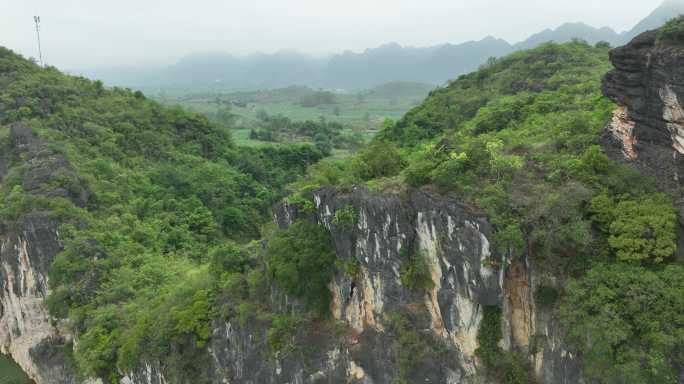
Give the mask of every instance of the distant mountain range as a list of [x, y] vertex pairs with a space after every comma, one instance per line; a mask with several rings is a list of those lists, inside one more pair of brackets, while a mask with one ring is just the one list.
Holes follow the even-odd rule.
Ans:
[[594, 44], [603, 40], [614, 46], [624, 45], [641, 32], [657, 28], [669, 19], [684, 13], [684, 0], [667, 0], [629, 31], [619, 33], [607, 27], [596, 28], [583, 23], [566, 23], [555, 29], [546, 29], [517, 44], [511, 44], [504, 40], [490, 37], [477, 41], [421, 48], [403, 47], [395, 43], [388, 44], [358, 53], [348, 51], [325, 59], [314, 58], [297, 52], [284, 51], [273, 54], [257, 54], [242, 58], [226, 54], [197, 54], [185, 57], [173, 66], [162, 68], [114, 68], [71, 71], [91, 78], [103, 80], [106, 84], [137, 88], [152, 87], [175, 87], [241, 89], [264, 89], [300, 85], [333, 89], [367, 89], [390, 81], [409, 81], [439, 84], [476, 69], [491, 57], [500, 57], [515, 51], [528, 49], [549, 41], [566, 42], [576, 38]]

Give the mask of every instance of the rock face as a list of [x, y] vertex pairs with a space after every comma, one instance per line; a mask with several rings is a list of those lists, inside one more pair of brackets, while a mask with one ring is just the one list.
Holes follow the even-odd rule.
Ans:
[[[33, 380], [39, 383], [67, 384], [75, 382], [73, 374], [64, 360], [63, 347], [71, 338], [59, 329], [49, 316], [43, 302], [48, 293], [48, 270], [55, 256], [62, 248], [59, 238], [57, 222], [41, 212], [33, 212], [10, 220], [4, 220], [0, 226], [0, 351], [11, 356]], [[8, 152], [1, 163], [5, 165], [15, 158], [23, 157], [28, 165], [21, 177], [22, 188], [27, 192], [47, 196], [72, 197], [82, 205], [86, 196], [73, 196], [65, 189], [45, 186], [54, 173], [73, 173], [64, 159], [47, 148], [46, 144], [35, 137], [27, 127], [16, 126], [11, 129], [12, 151]], [[0, 174], [4, 178], [6, 173], [4, 168]]]
[[[388, 315], [408, 307], [426, 312], [426, 331], [453, 349], [453, 355], [441, 362], [442, 367], [419, 366], [408, 382], [473, 383], [482, 375], [475, 352], [478, 346], [477, 335], [482, 319], [484, 306], [503, 306], [504, 348], [518, 351], [528, 356], [540, 381], [547, 383], [581, 383], [579, 363], [560, 341], [560, 330], [548, 311], [534, 306], [533, 291], [540, 277], [523, 259], [507, 257], [496, 253], [491, 247], [492, 227], [483, 215], [455, 200], [420, 191], [412, 192], [409, 196], [377, 195], [358, 187], [350, 193], [341, 193], [333, 189], [323, 189], [314, 194], [317, 220], [328, 228], [333, 235], [338, 259], [356, 258], [360, 266], [360, 274], [355, 279], [339, 274], [331, 286], [333, 293], [333, 315], [350, 326], [359, 342], [349, 353], [350, 371], [355, 367], [372, 383], [391, 383], [394, 369], [392, 361], [378, 361], [377, 356], [383, 356], [382, 351], [366, 344], [364, 339], [369, 335], [391, 342], [393, 335], [388, 334]], [[412, 250], [427, 258], [435, 288], [426, 294], [412, 293], [401, 284], [400, 271], [406, 257], [404, 250]], [[359, 213], [355, 228], [349, 229], [334, 225], [335, 211], [350, 205]], [[280, 227], [289, 225], [298, 214], [296, 207], [283, 206], [276, 216]]]
[[39, 383], [73, 383], [72, 374], [64, 362], [62, 346], [69, 341], [51, 322], [44, 305], [44, 300], [47, 295], [47, 270], [53, 258], [60, 249], [56, 222], [40, 214], [34, 214], [26, 217], [16, 223], [17, 229], [5, 229], [0, 236], [0, 350], [13, 358], [32, 379]]
[[681, 104], [684, 97], [684, 47], [658, 42], [657, 31], [649, 31], [638, 36], [628, 44], [612, 51], [610, 57], [615, 69], [607, 74], [603, 81], [603, 92], [618, 104], [612, 121], [607, 128], [605, 147], [615, 158], [629, 163], [645, 173], [656, 177], [667, 189], [674, 191], [678, 189], [684, 176], [684, 111]]
[[[489, 240], [493, 230], [484, 217], [453, 201], [431, 197], [428, 193], [417, 192], [404, 199], [397, 196], [375, 196], [362, 189], [356, 189], [350, 194], [340, 194], [332, 189], [323, 189], [314, 195], [318, 221], [329, 229], [333, 236], [338, 258], [344, 260], [355, 259], [361, 270], [356, 278], [342, 275], [337, 276], [331, 287], [333, 294], [332, 315], [350, 326], [359, 342], [358, 353], [350, 355], [354, 366], [374, 383], [389, 383], [398, 369], [387, 369], [393, 365], [393, 361], [378, 361], [376, 356], [382, 356], [383, 344], [392, 342], [387, 333], [389, 315], [411, 308], [425, 312], [424, 330], [454, 348], [454, 360], [434, 362], [435, 367], [428, 366], [415, 370], [412, 382], [471, 382], [476, 374], [477, 333], [483, 314], [483, 305], [501, 305], [504, 276], [500, 257], [492, 252]], [[427, 260], [435, 288], [426, 294], [413, 293], [401, 284], [400, 271], [409, 253], [418, 253]], [[333, 223], [336, 210], [352, 205], [359, 216], [355, 227], [350, 229]], [[288, 225], [296, 214], [279, 215], [281, 226]], [[386, 341], [377, 345], [368, 345], [364, 340], [369, 336]]]
[[[329, 229], [334, 240], [337, 256], [341, 261], [354, 260], [358, 261], [359, 271], [354, 277], [339, 273], [330, 285], [333, 296], [331, 314], [347, 327], [342, 335], [332, 336], [315, 329], [307, 329], [304, 344], [316, 347], [304, 355], [270, 356], [266, 342], [266, 328], [257, 322], [241, 325], [235, 322], [216, 324], [210, 347], [207, 380], [212, 383], [345, 383], [388, 384], [393, 382], [402, 368], [397, 355], [400, 337], [393, 328], [393, 314], [410, 313], [409, 327], [436, 346], [443, 345], [444, 353], [418, 361], [408, 375], [407, 382], [462, 384], [482, 382], [482, 373], [475, 351], [478, 346], [477, 337], [485, 306], [494, 305], [502, 307], [503, 347], [526, 355], [541, 383], [583, 383], [579, 361], [562, 343], [560, 330], [550, 311], [536, 307], [533, 298], [534, 288], [542, 277], [522, 259], [509, 260], [494, 252], [490, 243], [493, 228], [482, 215], [454, 200], [418, 191], [409, 196], [379, 195], [357, 188], [347, 194], [331, 189], [323, 189], [314, 193], [316, 213], [304, 212], [297, 205], [282, 205], [276, 210], [275, 219], [280, 227], [287, 227], [298, 219], [315, 220]], [[424, 294], [412, 292], [401, 284], [400, 272], [408, 250], [421, 253], [428, 262], [435, 288]], [[143, 368], [123, 379], [125, 384], [163, 384], [168, 382], [163, 369], [154, 364], [144, 364]], [[352, 205], [359, 216], [353, 227], [334, 224], [335, 211]]]

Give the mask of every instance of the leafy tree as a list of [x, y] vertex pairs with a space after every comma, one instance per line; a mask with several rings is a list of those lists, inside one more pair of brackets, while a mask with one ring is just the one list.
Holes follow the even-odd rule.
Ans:
[[309, 308], [323, 314], [327, 311], [330, 301], [330, 293], [327, 287], [334, 272], [334, 254], [330, 235], [326, 229], [318, 225], [302, 221], [294, 224], [287, 229], [279, 232], [269, 241], [267, 253], [269, 270], [271, 275], [280, 288], [286, 293], [301, 299], [307, 304]]
[[618, 259], [624, 261], [648, 261], [659, 263], [673, 255], [676, 248], [676, 216], [670, 199], [662, 194], [644, 197], [637, 201], [633, 200], [625, 200], [618, 203], [614, 210], [615, 219], [610, 226], [610, 236], [608, 240], [610, 245], [615, 251]]
[[510, 171], [520, 170], [523, 166], [523, 160], [521, 157], [513, 155], [503, 155], [503, 143], [500, 139], [486, 143], [486, 149], [490, 156], [490, 162], [491, 172], [496, 175], [497, 180]]
[[403, 167], [403, 159], [397, 147], [390, 143], [381, 141], [374, 141], [356, 158], [353, 164], [354, 171], [360, 178], [365, 180], [382, 177], [387, 177], [397, 175]]
[[241, 248], [234, 244], [230, 243], [225, 243], [215, 247], [209, 251], [210, 267], [210, 271], [215, 275], [219, 277], [225, 273], [244, 273], [248, 268], [249, 259], [247, 254]]
[[624, 264], [598, 265], [580, 279], [570, 283], [567, 288], [567, 296], [561, 306], [561, 318], [564, 325], [569, 331], [569, 339], [581, 350], [587, 375], [601, 383], [672, 383], [677, 381], [676, 366], [684, 363], [684, 335], [681, 330], [684, 326], [684, 269], [680, 266], [669, 266], [661, 270], [652, 271], [642, 267]]

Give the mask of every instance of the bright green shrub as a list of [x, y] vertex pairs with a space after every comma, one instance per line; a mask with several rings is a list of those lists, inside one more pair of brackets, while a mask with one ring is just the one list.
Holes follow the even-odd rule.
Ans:
[[618, 260], [625, 261], [647, 261], [659, 263], [673, 255], [676, 248], [676, 227], [677, 223], [676, 214], [672, 205], [671, 199], [661, 194], [644, 197], [637, 201], [633, 200], [625, 200], [618, 203], [614, 211], [615, 218], [610, 227], [609, 243], [616, 253]]
[[394, 144], [379, 140], [375, 140], [355, 158], [352, 164], [352, 172], [362, 179], [366, 180], [383, 177], [390, 177], [398, 174], [404, 166], [404, 162], [398, 149]]
[[356, 224], [358, 219], [358, 215], [353, 205], [346, 205], [336, 211], [333, 217], [332, 222], [334, 224], [348, 230], [353, 228]]
[[677, 366], [684, 361], [684, 335], [681, 331], [684, 326], [684, 269], [676, 264], [657, 271], [623, 263], [593, 267], [585, 276], [570, 283], [566, 289], [567, 294], [560, 308], [562, 324], [569, 332], [568, 338], [582, 353], [586, 375], [600, 383], [673, 383], [677, 381]]

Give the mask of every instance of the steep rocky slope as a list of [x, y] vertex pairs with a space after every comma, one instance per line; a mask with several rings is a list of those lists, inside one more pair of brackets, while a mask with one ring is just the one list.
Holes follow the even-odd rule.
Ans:
[[[443, 359], [441, 370], [428, 364], [415, 370], [409, 382], [471, 383], [478, 378], [477, 336], [487, 306], [500, 306], [504, 308], [503, 325], [505, 347], [531, 354], [535, 364], [535, 373], [544, 382], [578, 382], [579, 374], [577, 362], [558, 339], [559, 331], [546, 312], [536, 308], [532, 295], [538, 276], [523, 259], [513, 260], [496, 253], [490, 245], [493, 229], [484, 215], [453, 199], [440, 197], [428, 192], [415, 191], [408, 196], [375, 195], [357, 187], [350, 194], [328, 189], [315, 192], [316, 219], [331, 230], [334, 239], [337, 257], [356, 260], [360, 266], [360, 273], [353, 278], [339, 274], [331, 285], [334, 299], [332, 309], [335, 318], [345, 321], [358, 335], [360, 359], [352, 354], [353, 364], [367, 375], [367, 382], [381, 383], [390, 382], [391, 361], [378, 362], [376, 356], [382, 356], [382, 350], [373, 350], [367, 343], [368, 336], [377, 334], [386, 339], [390, 314], [405, 311], [425, 311], [426, 324], [414, 323], [413, 327], [424, 330], [453, 349], [455, 359]], [[411, 293], [401, 281], [399, 272], [406, 257], [401, 250], [412, 249], [426, 257], [434, 287], [424, 294]], [[359, 215], [356, 227], [350, 230], [334, 224], [334, 212], [352, 205]], [[297, 216], [297, 207], [283, 206], [276, 216], [280, 226], [290, 224]], [[531, 343], [537, 343], [532, 352]], [[390, 337], [385, 343], [392, 345]]]
[[[345, 331], [335, 339], [308, 329], [299, 341], [315, 348], [306, 355], [277, 356], [272, 360], [263, 358], [268, 349], [265, 330], [257, 325], [241, 325], [235, 321], [215, 324], [211, 345], [210, 381], [214, 383], [392, 383], [403, 368], [398, 357], [407, 346], [402, 343], [394, 322], [398, 313], [408, 317], [407, 328], [414, 330], [427, 344], [413, 352], [421, 355], [411, 368], [406, 381], [455, 384], [480, 382], [484, 379], [478, 372], [479, 363], [475, 353], [478, 346], [477, 335], [487, 306], [504, 307], [503, 323], [505, 348], [529, 353], [536, 375], [543, 383], [581, 383], [579, 361], [561, 342], [561, 331], [549, 312], [535, 305], [532, 294], [540, 276], [523, 260], [510, 260], [495, 253], [489, 246], [493, 228], [483, 215], [455, 200], [417, 191], [408, 196], [378, 195], [359, 188], [347, 193], [325, 188], [314, 193], [315, 213], [303, 211], [301, 206], [285, 204], [276, 209], [275, 220], [284, 229], [299, 219], [317, 221], [331, 231], [335, 245], [336, 257], [343, 261], [353, 260], [360, 266], [356, 275], [337, 274], [330, 286], [333, 294], [331, 315], [344, 324]], [[412, 247], [427, 257], [434, 288], [426, 293], [416, 293], [406, 288], [400, 281], [400, 269], [406, 258], [402, 251]], [[126, 379], [126, 383], [160, 384], [164, 382], [164, 368], [152, 363]], [[357, 224], [351, 227], [334, 224], [335, 212], [352, 205], [359, 213]], [[276, 294], [271, 299], [287, 307], [283, 296]]]
[[[684, 47], [675, 41], [663, 41], [666, 37], [657, 31], [652, 31], [641, 34], [628, 44], [611, 52], [611, 60], [616, 68], [606, 75], [603, 81], [603, 92], [618, 104], [604, 140], [604, 148], [615, 159], [633, 166], [643, 174], [656, 177], [661, 187], [678, 198], [682, 195], [681, 188], [684, 178], [684, 112], [681, 101], [684, 96]], [[684, 223], [684, 212], [681, 199], [678, 203], [680, 214], [680, 222]]]
[[[46, 212], [37, 211], [11, 219], [4, 216], [0, 233], [0, 351], [11, 356], [37, 383], [75, 383], [73, 372], [65, 361], [64, 348], [71, 340], [70, 334], [48, 315], [44, 301], [48, 293], [48, 271], [57, 253], [63, 249], [59, 236], [59, 222]], [[78, 182], [77, 177], [65, 159], [50, 149], [45, 141], [38, 139], [26, 126], [14, 125], [10, 131], [10, 147], [3, 150], [4, 164], [23, 160], [28, 166], [23, 175], [2, 174], [3, 179], [9, 177], [21, 177], [21, 184], [28, 193], [44, 196], [69, 198], [81, 206], [89, 198], [83, 189], [77, 196], [67, 190], [50, 185], [51, 180], [61, 174]]]

